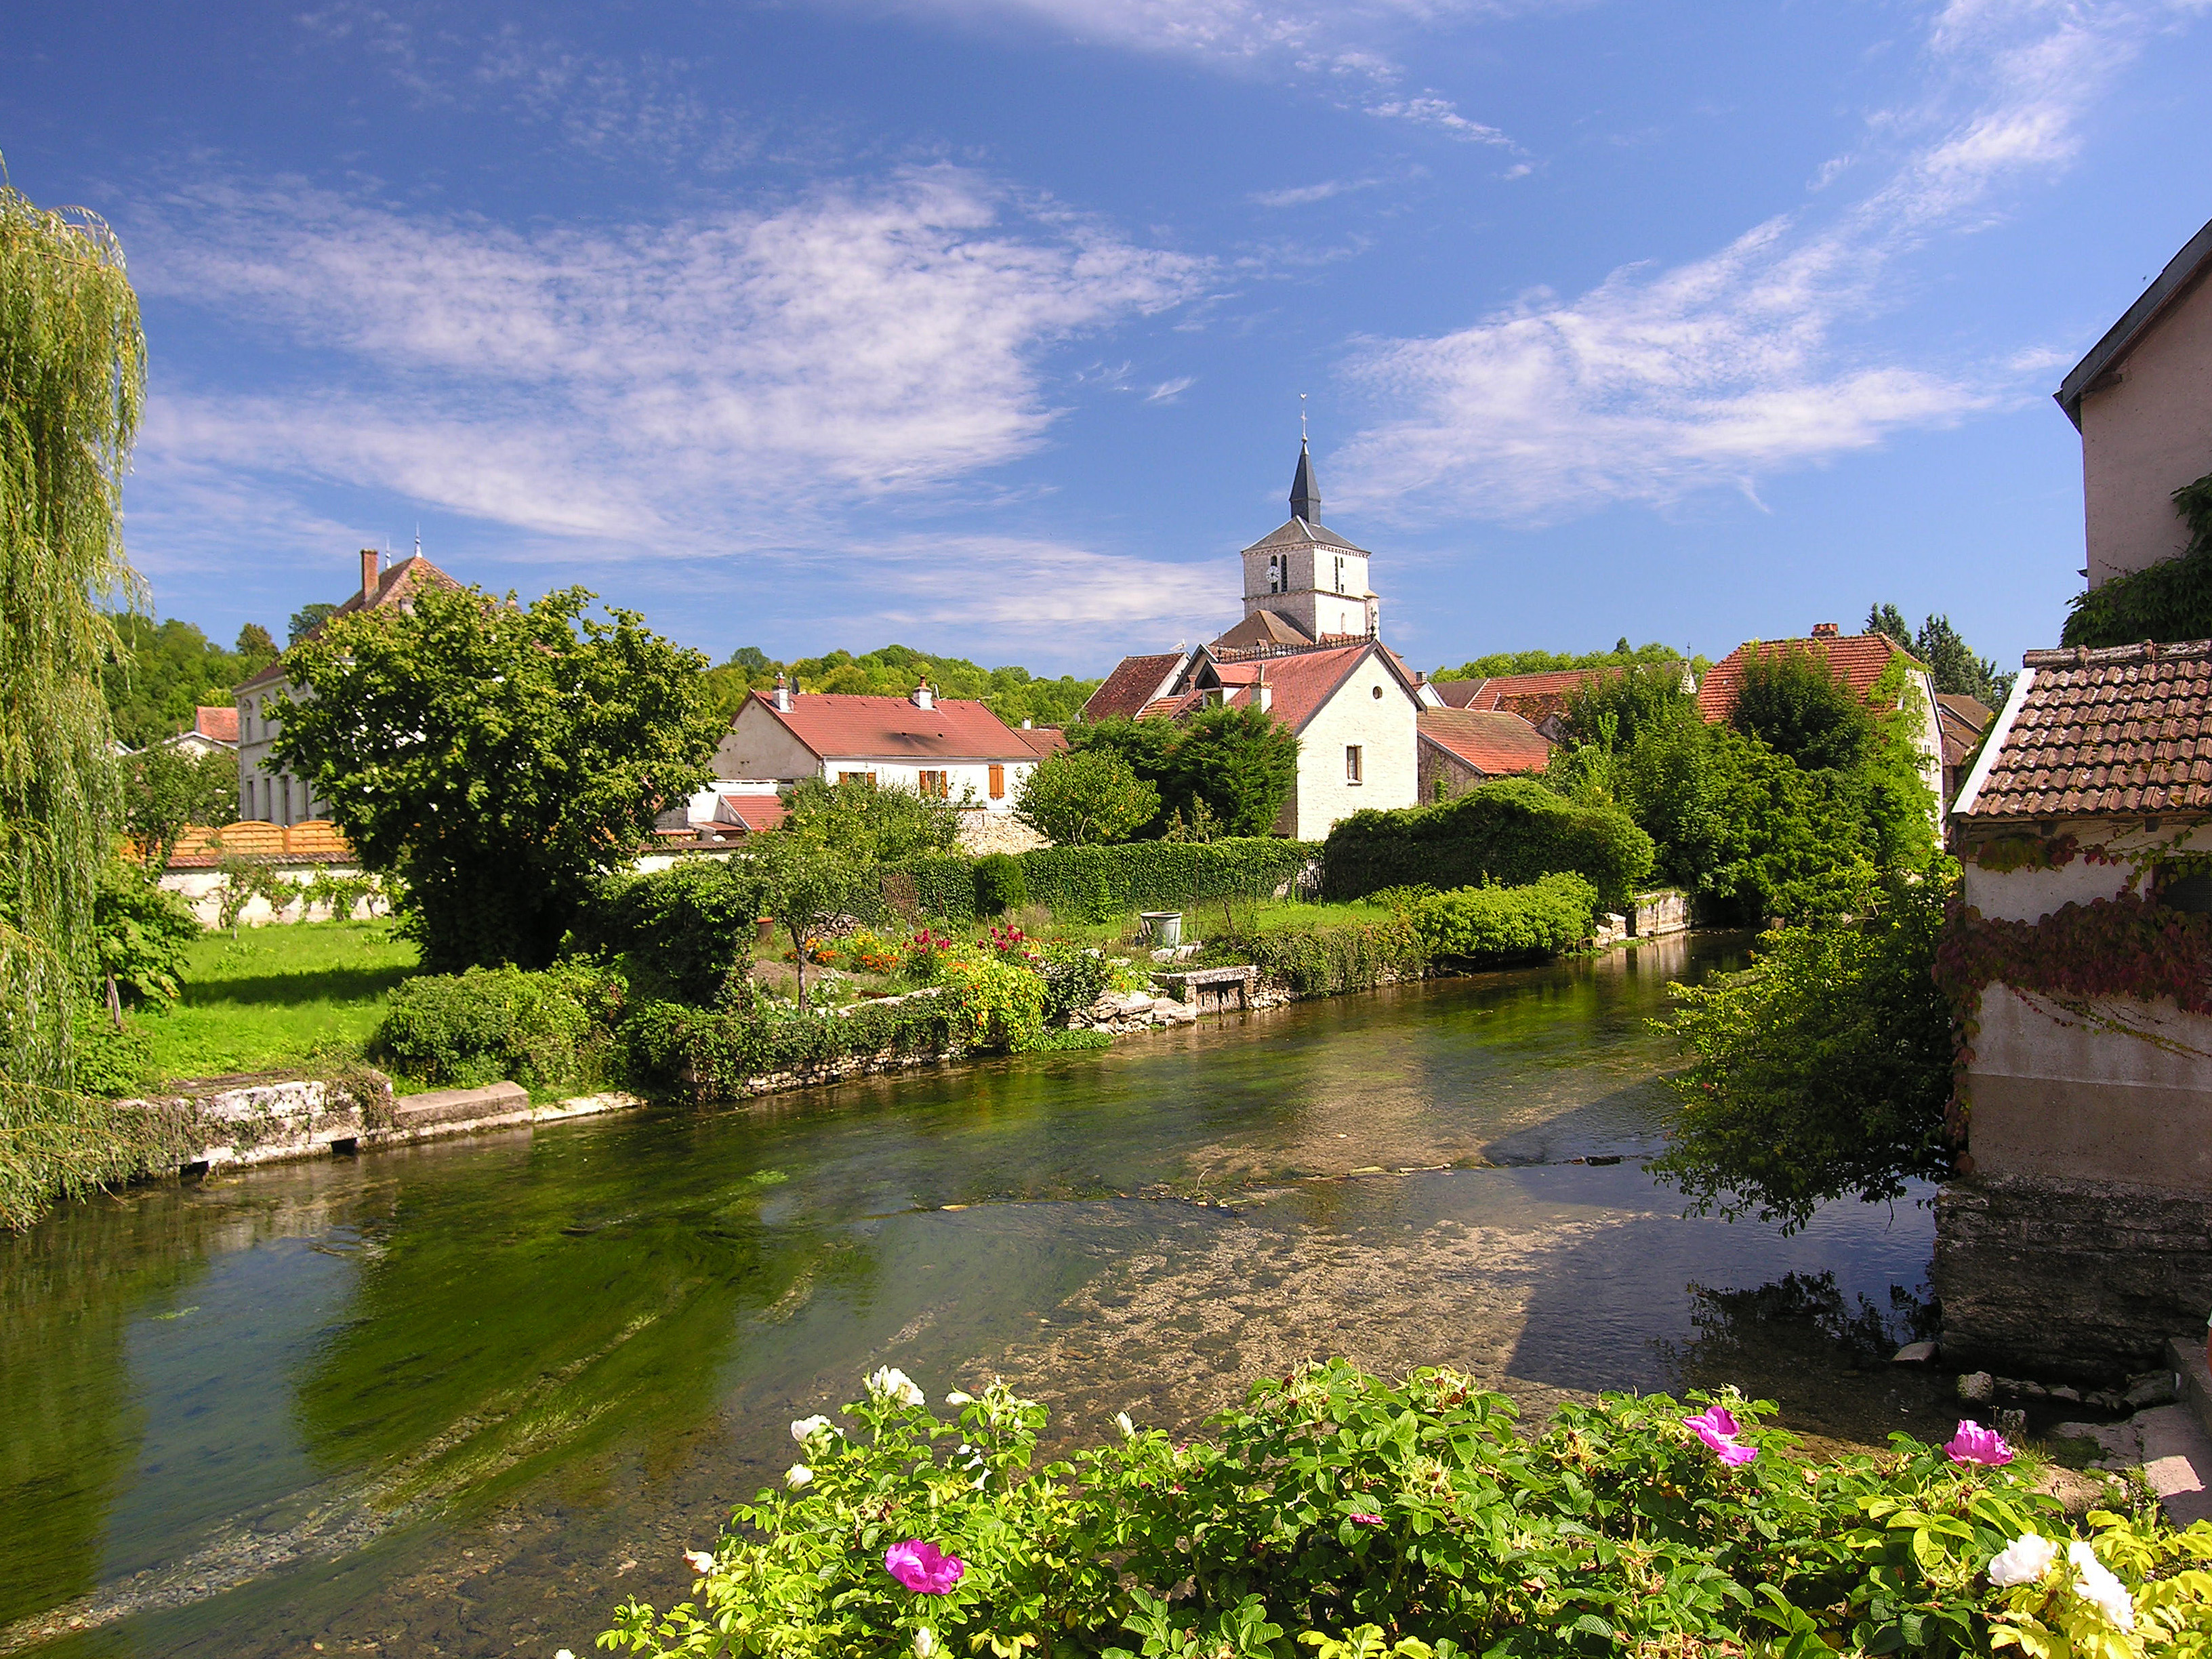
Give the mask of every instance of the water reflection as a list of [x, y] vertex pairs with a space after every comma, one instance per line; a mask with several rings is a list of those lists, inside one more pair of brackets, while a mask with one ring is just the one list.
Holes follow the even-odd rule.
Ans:
[[[1185, 1429], [1237, 1396], [1254, 1376], [1334, 1352], [1386, 1371], [1437, 1361], [1462, 1365], [1539, 1409], [1568, 1390], [1671, 1385], [1727, 1369], [1788, 1376], [1785, 1308], [1727, 1297], [1792, 1273], [1849, 1298], [1919, 1282], [1929, 1237], [1922, 1212], [1834, 1206], [1798, 1237], [1684, 1218], [1637, 1167], [1663, 1131], [1662, 1047], [1648, 1031], [1664, 980], [1717, 959], [1680, 941], [1659, 951], [1306, 1005], [1091, 1052], [874, 1080], [713, 1116], [668, 1110], [76, 1206], [0, 1252], [0, 1389], [13, 1422], [0, 1486], [0, 1542], [13, 1565], [0, 1648], [140, 1656], [295, 1654], [308, 1642], [389, 1654], [579, 1650], [622, 1593], [665, 1598], [688, 1587], [677, 1554], [789, 1460], [784, 1422], [845, 1398], [872, 1365], [899, 1364], [935, 1392], [1000, 1373], [1056, 1405], [1060, 1436], [1089, 1439], [1116, 1409]], [[72, 1616], [88, 1627], [50, 1643], [40, 1633]]]

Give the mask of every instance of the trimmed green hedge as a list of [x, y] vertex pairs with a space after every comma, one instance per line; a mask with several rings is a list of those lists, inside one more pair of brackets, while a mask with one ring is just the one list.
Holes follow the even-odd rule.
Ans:
[[975, 921], [978, 915], [976, 860], [960, 853], [921, 855], [884, 865], [881, 885], [886, 912], [915, 921], [940, 918], [957, 923]]
[[1424, 896], [1414, 905], [1411, 918], [1414, 929], [1436, 955], [1462, 960], [1479, 961], [1564, 950], [1591, 934], [1597, 891], [1587, 878], [1572, 872], [1559, 872], [1525, 886], [1469, 887]]
[[1033, 849], [1019, 855], [1030, 901], [1045, 904], [1060, 915], [1091, 915], [1105, 902], [1114, 914], [1177, 908], [1190, 902], [1228, 896], [1266, 897], [1296, 876], [1321, 849], [1311, 844], [1273, 837], [1238, 837], [1205, 842], [1149, 842]]
[[647, 874], [622, 874], [605, 879], [581, 908], [568, 940], [571, 949], [626, 958], [635, 989], [641, 995], [704, 1004], [714, 1001], [734, 968], [748, 959], [764, 886], [745, 860], [697, 858], [681, 860], [671, 869]]
[[1488, 881], [1522, 886], [1558, 871], [1573, 871], [1589, 878], [1605, 908], [1621, 908], [1652, 871], [1656, 853], [1651, 839], [1626, 812], [1613, 807], [1578, 807], [1533, 779], [1509, 778], [1485, 783], [1448, 802], [1419, 808], [1362, 811], [1336, 824], [1324, 846], [1324, 890], [1332, 899], [1358, 898], [1387, 887], [1420, 884], [1439, 889], [1480, 887]]
[[687, 1087], [706, 1100], [738, 1098], [750, 1078], [825, 1065], [840, 1059], [890, 1052], [907, 1054], [944, 1054], [953, 1046], [949, 1010], [939, 998], [926, 997], [858, 1006], [847, 1013], [802, 1013], [763, 1005], [757, 1013], [734, 1005], [708, 1009], [660, 1001], [633, 1008], [624, 1024], [634, 1076], [646, 1085]]
[[472, 968], [457, 975], [420, 975], [404, 980], [389, 993], [387, 1014], [367, 1046], [370, 1058], [434, 1086], [472, 1087], [510, 1078], [533, 1091], [574, 1084], [597, 1072], [604, 1032], [595, 1040], [592, 1005], [603, 1000], [605, 982], [589, 969], [573, 965], [536, 973], [513, 967]]
[[1197, 960], [1197, 966], [1254, 964], [1267, 980], [1285, 986], [1298, 996], [1322, 996], [1372, 988], [1384, 982], [1386, 976], [1419, 977], [1427, 970], [1431, 951], [1410, 922], [1399, 919], [1379, 924], [1342, 924], [1217, 934], [1209, 939]]

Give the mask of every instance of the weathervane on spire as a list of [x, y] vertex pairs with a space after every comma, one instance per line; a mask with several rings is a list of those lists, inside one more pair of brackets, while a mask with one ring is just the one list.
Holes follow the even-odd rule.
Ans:
[[1301, 392], [1298, 395], [1300, 401], [1301, 436], [1302, 448], [1308, 442], [1307, 419], [1307, 394]]

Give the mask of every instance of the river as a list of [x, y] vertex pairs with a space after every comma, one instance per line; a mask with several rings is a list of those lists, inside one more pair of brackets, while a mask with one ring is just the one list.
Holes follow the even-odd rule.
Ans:
[[1648, 1031], [1668, 981], [1725, 964], [1741, 941], [1698, 939], [1592, 960], [1310, 1003], [1128, 1040], [1114, 1048], [875, 1079], [708, 1114], [678, 1107], [124, 1194], [64, 1208], [0, 1251], [0, 1652], [62, 1656], [583, 1654], [621, 1595], [678, 1600], [690, 1584], [678, 1555], [790, 1461], [787, 1421], [853, 1397], [867, 1369], [898, 1364], [936, 1396], [999, 1374], [1054, 1407], [1054, 1435], [1095, 1440], [1114, 1412], [1182, 1429], [1304, 1356], [1342, 1352], [1385, 1372], [1435, 1362], [1472, 1370], [1537, 1412], [1567, 1391], [1739, 1384], [1784, 1402], [1788, 1425], [1850, 1440], [1949, 1429], [1936, 1382], [1879, 1363], [1903, 1328], [1891, 1297], [1923, 1287], [1933, 1223], [1922, 1204], [1827, 1206], [1802, 1233], [1692, 1218], [1638, 1166], [1662, 1143], [1668, 1046]]

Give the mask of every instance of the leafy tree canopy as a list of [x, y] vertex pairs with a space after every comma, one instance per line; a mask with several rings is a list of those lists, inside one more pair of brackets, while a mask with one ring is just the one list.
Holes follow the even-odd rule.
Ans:
[[594, 596], [572, 586], [524, 607], [470, 590], [423, 592], [412, 610], [343, 616], [287, 654], [295, 695], [276, 746], [280, 764], [312, 781], [368, 869], [404, 878], [405, 921], [434, 973], [507, 962], [535, 969], [550, 961], [595, 877], [632, 859], [659, 809], [704, 784], [721, 726], [705, 688], [705, 659], [650, 633], [636, 613], [609, 606], [605, 622], [584, 615]]
[[2074, 599], [2061, 635], [2063, 646], [2097, 648], [2137, 643], [2147, 640], [2166, 643], [2212, 637], [2212, 474], [2175, 491], [2173, 503], [2190, 530], [2191, 540], [2180, 556], [2110, 580]]
[[1139, 778], [1122, 755], [1108, 747], [1076, 750], [1048, 757], [1022, 780], [1013, 808], [1017, 817], [1058, 845], [1069, 846], [1124, 841], [1158, 817], [1161, 800], [1156, 786]]
[[812, 933], [836, 919], [871, 908], [879, 895], [879, 876], [871, 860], [807, 834], [776, 834], [757, 838], [749, 849], [753, 867], [763, 884], [761, 906], [792, 940], [797, 972], [796, 1000], [800, 1009], [806, 1007], [806, 941]]
[[1883, 634], [1912, 653], [1929, 667], [1936, 690], [1942, 694], [1972, 696], [1994, 709], [2002, 706], [2014, 676], [2001, 672], [1994, 659], [1978, 658], [1945, 615], [1931, 615], [1924, 619], [1917, 631], [1911, 629], [1904, 614], [1894, 605], [1881, 604], [1870, 607], [1864, 631]]
[[125, 759], [124, 765], [124, 830], [137, 844], [138, 861], [149, 879], [159, 881], [187, 826], [228, 824], [236, 815], [238, 793], [238, 765], [235, 753], [220, 750], [199, 757], [167, 744], [158, 744]]
[[277, 653], [264, 629], [251, 624], [240, 634], [237, 649], [227, 651], [210, 641], [198, 626], [173, 618], [157, 622], [139, 615], [122, 614], [112, 618], [122, 647], [101, 672], [102, 687], [118, 739], [131, 748], [143, 749], [192, 726], [197, 706], [231, 706], [234, 688], [271, 663]]
[[947, 853], [956, 846], [960, 822], [960, 807], [950, 800], [927, 797], [898, 787], [878, 787], [856, 778], [831, 785], [817, 777], [801, 781], [787, 796], [789, 813], [783, 830], [866, 861], [892, 861], [909, 857]]
[[1133, 832], [1140, 838], [1159, 838], [1175, 817], [1194, 820], [1201, 806], [1219, 834], [1241, 836], [1269, 835], [1295, 787], [1297, 742], [1294, 733], [1264, 711], [1249, 708], [1213, 708], [1181, 721], [1119, 719], [1077, 724], [1067, 732], [1071, 748], [1079, 752], [1108, 751], [1120, 756], [1134, 775], [1156, 790], [1158, 802], [1152, 817]]
[[1525, 674], [1689, 660], [1694, 672], [1702, 675], [1709, 659], [1691, 656], [1685, 649], [1656, 641], [1632, 647], [1623, 635], [1612, 649], [1572, 653], [1537, 649], [1494, 653], [1470, 659], [1458, 667], [1441, 667], [1431, 677], [1437, 680], [1475, 679]]
[[1850, 768], [1864, 759], [1874, 736], [1874, 720], [1868, 707], [1831, 666], [1824, 651], [1778, 646], [1751, 650], [1744, 660], [1729, 724], [1808, 769]]
[[338, 611], [338, 605], [330, 603], [318, 602], [307, 605], [290, 617], [288, 628], [288, 646], [297, 644]]
[[768, 690], [779, 672], [794, 678], [802, 691], [904, 696], [925, 674], [940, 696], [982, 702], [1008, 724], [1018, 726], [1024, 718], [1039, 726], [1062, 726], [1072, 722], [1100, 680], [1041, 678], [1018, 665], [986, 669], [962, 658], [939, 657], [894, 643], [860, 656], [841, 649], [819, 657], [779, 663], [756, 647], [743, 647], [708, 676], [718, 712], [726, 723], [752, 690]]

